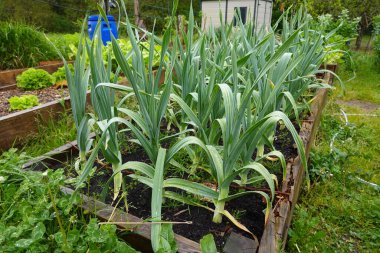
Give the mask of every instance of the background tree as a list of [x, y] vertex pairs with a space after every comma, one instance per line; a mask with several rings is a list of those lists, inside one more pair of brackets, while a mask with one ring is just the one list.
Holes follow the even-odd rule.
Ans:
[[[75, 32], [79, 31], [81, 23], [86, 15], [97, 14], [97, 5], [102, 0], [35, 0], [31, 1], [21, 0], [0, 0], [0, 21], [15, 21], [34, 25], [48, 32]], [[171, 14], [173, 0], [149, 0], [139, 1], [135, 0], [139, 3], [139, 17], [135, 17], [140, 20], [144, 20], [144, 24], [149, 30], [152, 29], [154, 22], [156, 22], [156, 32], [160, 32], [163, 28], [165, 24], [165, 17]], [[177, 10], [177, 15], [188, 15], [191, 0], [181, 0]], [[135, 19], [134, 5], [135, 1], [128, 0], [123, 0], [126, 5], [129, 17], [133, 23]], [[198, 16], [200, 9], [200, 1], [193, 1], [195, 15]], [[117, 19], [119, 10], [111, 9], [111, 12]]]
[[310, 13], [314, 16], [316, 16], [329, 13], [335, 17], [339, 16], [343, 9], [347, 9], [349, 11], [351, 18], [360, 17], [360, 21], [359, 25], [358, 34], [356, 41], [356, 49], [360, 48], [362, 41], [363, 36], [366, 32], [370, 32], [371, 30], [373, 19], [376, 15], [380, 14], [380, 0], [310, 0], [306, 1], [302, 0], [277, 0], [277, 2], [284, 4], [286, 9], [292, 5], [296, 6], [305, 3]]

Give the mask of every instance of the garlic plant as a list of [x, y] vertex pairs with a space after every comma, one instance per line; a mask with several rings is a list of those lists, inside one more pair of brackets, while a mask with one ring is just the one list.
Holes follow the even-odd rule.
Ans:
[[92, 140], [89, 137], [90, 130], [92, 122], [86, 114], [87, 95], [87, 91], [89, 84], [90, 69], [86, 65], [87, 56], [84, 43], [86, 44], [83, 31], [85, 22], [82, 27], [82, 32], [79, 39], [78, 48], [74, 65], [74, 73], [72, 73], [66, 61], [60, 52], [57, 50], [64, 63], [67, 82], [70, 95], [70, 100], [74, 122], [77, 130], [77, 143], [79, 151], [79, 159], [76, 164], [77, 171], [79, 171], [80, 163], [84, 163], [86, 160], [86, 156], [90, 149], [92, 144]]
[[[181, 31], [173, 35], [174, 17], [161, 38], [150, 32], [140, 30], [131, 26], [122, 0], [126, 19], [124, 23], [132, 46], [131, 51], [124, 54], [117, 39], [112, 38], [113, 55], [119, 70], [129, 82], [129, 86], [116, 84], [111, 79], [111, 53], [108, 51], [108, 64], [103, 64], [101, 40], [86, 44], [86, 51], [90, 60], [91, 82], [91, 97], [94, 108], [93, 120], [98, 124], [96, 142], [78, 180], [78, 186], [86, 180], [99, 151], [113, 167], [114, 193], [116, 198], [122, 182], [122, 171], [127, 170], [135, 172], [130, 177], [152, 188], [151, 212], [154, 222], [162, 221], [161, 212], [163, 198], [168, 198], [204, 207], [213, 212], [213, 222], [220, 223], [224, 215], [240, 228], [248, 232], [247, 228], [236, 220], [225, 208], [227, 201], [249, 194], [259, 194], [264, 197], [267, 207], [265, 211], [267, 219], [275, 195], [276, 179], [270, 168], [265, 167], [261, 161], [274, 158], [279, 159], [285, 178], [286, 172], [285, 156], [273, 144], [276, 128], [281, 123], [291, 134], [296, 145], [302, 163], [307, 171], [307, 163], [303, 144], [292, 122], [299, 122], [299, 113], [306, 100], [305, 93], [323, 86], [315, 77], [324, 57], [325, 40], [322, 35], [309, 29], [307, 15], [300, 10], [295, 17], [289, 18], [285, 14], [281, 17], [283, 26], [281, 33], [277, 29], [278, 24], [268, 31], [256, 31], [253, 22], [223, 25], [217, 30], [211, 26], [210, 30], [205, 32], [197, 27], [192, 10], [190, 10], [187, 33]], [[131, 141], [141, 145], [151, 162], [130, 161], [123, 164], [118, 140], [121, 125], [131, 131]], [[183, 168], [187, 166], [196, 168], [188, 173], [197, 173], [199, 168], [208, 172], [214, 187], [207, 186], [202, 182], [197, 182], [182, 178], [168, 177], [166, 171], [172, 165]], [[230, 185], [235, 183], [242, 185], [265, 184], [269, 189], [269, 194], [262, 191], [243, 191], [236, 193], [230, 192]], [[165, 244], [160, 237], [161, 223], [152, 225], [152, 246], [157, 253]], [[214, 206], [199, 203], [173, 192], [173, 187], [194, 195]], [[194, 164], [183, 164], [174, 158], [183, 148]], [[132, 96], [136, 98], [139, 110], [134, 111], [122, 102]], [[161, 127], [164, 122], [172, 122], [176, 127], [176, 133], [169, 133]], [[117, 105], [114, 100], [115, 89], [126, 96]], [[142, 51], [142, 39], [138, 33], [142, 31], [150, 46]], [[84, 64], [77, 56], [76, 71], [83, 72]], [[161, 49], [159, 60], [155, 58], [157, 47]], [[88, 118], [78, 106], [78, 112], [84, 119]], [[165, 73], [164, 83], [160, 86], [161, 73]], [[75, 101], [75, 90], [69, 90]], [[85, 155], [89, 148], [82, 148]], [[148, 52], [148, 60], [143, 58]], [[107, 23], [105, 14], [101, 12]]]

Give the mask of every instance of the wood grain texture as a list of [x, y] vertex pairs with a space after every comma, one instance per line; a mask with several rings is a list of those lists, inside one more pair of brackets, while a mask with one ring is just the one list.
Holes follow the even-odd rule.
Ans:
[[223, 250], [224, 253], [237, 253], [235, 252], [244, 253], [249, 253], [256, 252], [256, 251], [258, 247], [258, 242], [254, 240], [248, 238], [244, 236], [234, 232], [232, 232], [228, 237], [225, 243]]
[[[261, 253], [277, 253], [285, 247], [288, 233], [295, 205], [296, 204], [301, 191], [301, 187], [305, 176], [305, 171], [298, 156], [295, 159], [288, 162], [287, 167], [287, 173], [285, 182], [283, 182], [281, 190], [289, 193], [289, 198], [279, 200], [277, 204], [272, 209], [261, 239], [258, 252]], [[319, 89], [311, 106], [311, 114], [309, 118], [302, 122], [301, 130], [299, 134], [303, 142], [307, 159], [309, 158], [310, 152], [313, 146], [324, 108], [327, 103], [328, 95], [328, 89]], [[331, 84], [331, 78], [330, 74], [326, 74], [324, 78], [324, 83]]]

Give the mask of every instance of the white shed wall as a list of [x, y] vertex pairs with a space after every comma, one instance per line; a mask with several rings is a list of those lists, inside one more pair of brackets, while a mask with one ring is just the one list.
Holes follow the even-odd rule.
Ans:
[[206, 2], [202, 2], [202, 16], [203, 14], [202, 23], [202, 27], [203, 29], [207, 29], [211, 24], [215, 27], [217, 27], [221, 25], [219, 15], [220, 11], [222, 13], [223, 21], [224, 23], [225, 15], [225, 2], [221, 1], [208, 1]]
[[[247, 21], [254, 18], [255, 8], [257, 8], [256, 18], [255, 22], [257, 27], [260, 28], [264, 25], [269, 27], [271, 22], [272, 8], [272, 2], [264, 0], [229, 0], [228, 3], [227, 18], [227, 22], [231, 22], [233, 20], [234, 12], [235, 7], [247, 7]], [[207, 29], [211, 24], [215, 27], [220, 26], [220, 21], [219, 14], [220, 10], [222, 14], [222, 21], [225, 21], [225, 13], [226, 1], [202, 1], [202, 12], [203, 16], [202, 23], [202, 28]], [[254, 6], [256, 2], [257, 6]]]
[[257, 16], [256, 25], [259, 29], [264, 26], [268, 28], [271, 24], [272, 10], [272, 2], [267, 1], [263, 0], [258, 0], [258, 9]]
[[237, 1], [228, 1], [227, 21], [228, 23], [233, 21], [235, 7], [247, 7], [247, 22], [251, 19], [253, 19], [253, 17], [255, 6], [255, 1], [249, 0], [239, 0], [241, 1], [235, 0]]

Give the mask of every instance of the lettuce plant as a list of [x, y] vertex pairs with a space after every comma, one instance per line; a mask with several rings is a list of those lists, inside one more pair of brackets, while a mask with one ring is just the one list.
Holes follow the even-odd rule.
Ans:
[[10, 105], [10, 111], [17, 110], [22, 110], [30, 108], [38, 105], [39, 103], [38, 97], [34, 95], [24, 95], [20, 96], [14, 96], [9, 99], [8, 100], [8, 101]]
[[[65, 66], [58, 68], [58, 70], [51, 75], [55, 78], [55, 82], [58, 82], [63, 80], [67, 80], [65, 68]], [[68, 67], [71, 73], [74, 73], [74, 66], [72, 64], [68, 64]]]
[[22, 74], [17, 76], [16, 79], [17, 83], [17, 87], [26, 90], [33, 90], [42, 89], [50, 86], [54, 84], [55, 82], [55, 78], [46, 71], [41, 69], [37, 69], [31, 68], [22, 73]]

